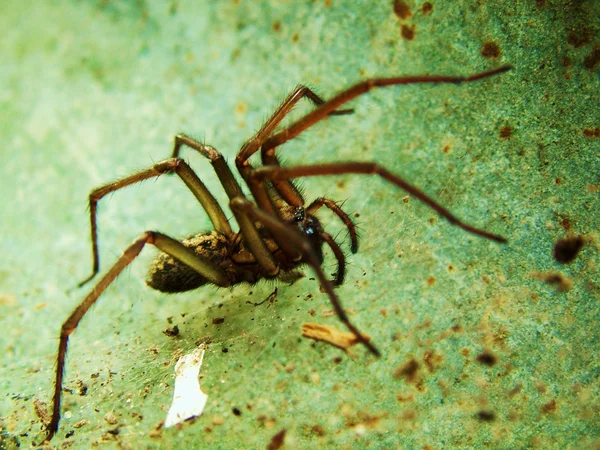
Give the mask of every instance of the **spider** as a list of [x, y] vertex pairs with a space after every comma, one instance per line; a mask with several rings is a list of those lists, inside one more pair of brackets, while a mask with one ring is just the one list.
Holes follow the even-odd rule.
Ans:
[[[311, 266], [339, 319], [373, 355], [379, 356], [381, 352], [350, 321], [333, 289], [344, 282], [346, 263], [344, 253], [332, 237], [322, 227], [315, 214], [324, 207], [332, 211], [348, 229], [352, 254], [358, 251], [358, 239], [355, 226], [350, 218], [334, 200], [321, 196], [307, 206], [304, 197], [292, 180], [301, 177], [349, 174], [363, 174], [378, 175], [421, 201], [452, 223], [472, 234], [504, 244], [505, 238], [465, 223], [420, 190], [376, 163], [364, 162], [342, 162], [282, 167], [276, 154], [276, 148], [297, 136], [328, 116], [351, 114], [353, 109], [340, 109], [344, 104], [374, 88], [394, 85], [451, 83], [456, 84], [478, 81], [511, 70], [506, 66], [468, 76], [426, 75], [368, 79], [351, 86], [326, 101], [305, 86], [297, 86], [254, 136], [241, 147], [235, 159], [236, 166], [254, 199], [254, 203], [247, 199], [222, 155], [214, 148], [183, 134], [175, 135], [172, 157], [134, 174], [92, 190], [89, 196], [93, 266], [92, 273], [80, 286], [94, 278], [100, 271], [96, 215], [98, 202], [108, 194], [150, 178], [170, 173], [177, 174], [204, 208], [214, 227], [214, 231], [196, 234], [180, 241], [156, 231], [145, 231], [131, 244], [62, 325], [59, 339], [51, 420], [46, 427], [48, 442], [58, 430], [65, 360], [69, 338], [89, 309], [112, 282], [140, 253], [146, 244], [153, 244], [161, 251], [152, 264], [147, 282], [151, 288], [168, 293], [188, 291], [209, 283], [222, 287], [243, 283], [255, 283], [262, 279], [282, 278], [304, 264]], [[229, 206], [239, 226], [239, 231], [233, 231], [224, 211], [202, 181], [179, 155], [183, 146], [195, 150], [210, 161], [229, 199]], [[309, 99], [316, 107], [288, 126], [277, 131], [277, 126], [303, 97]], [[330, 248], [337, 261], [337, 271], [330, 281], [321, 268], [325, 244]], [[248, 159], [259, 150], [263, 165], [255, 168]]]

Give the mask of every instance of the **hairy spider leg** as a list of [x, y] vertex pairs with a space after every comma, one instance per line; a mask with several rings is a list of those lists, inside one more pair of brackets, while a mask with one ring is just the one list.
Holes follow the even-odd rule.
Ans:
[[329, 246], [338, 262], [338, 267], [336, 272], [332, 281], [335, 286], [340, 286], [343, 282], [345, 278], [345, 271], [346, 265], [345, 256], [341, 249], [330, 234], [322, 230], [319, 234], [325, 243]]
[[[258, 132], [241, 147], [236, 157], [236, 167], [248, 185], [258, 206], [265, 211], [273, 215], [278, 215], [273, 203], [273, 199], [269, 192], [264, 185], [253, 183], [253, 179], [250, 175], [254, 169], [248, 161], [249, 157], [255, 153], [275, 130], [280, 123], [291, 111], [296, 104], [303, 98], [307, 98], [317, 105], [325, 105], [327, 102], [320, 97], [309, 88], [300, 84], [288, 95], [271, 116], [263, 125]], [[293, 197], [302, 199], [300, 202], [292, 203], [286, 200], [290, 205], [297, 206], [302, 206], [304, 202], [298, 188], [290, 182], [282, 186], [274, 186], [279, 193], [281, 189], [287, 189], [293, 192]], [[341, 115], [353, 113], [353, 109], [337, 110], [334, 108], [326, 115]]]
[[[500, 68], [467, 76], [442, 76], [434, 75], [381, 78], [373, 78], [362, 81], [346, 89], [308, 113], [284, 129], [269, 136], [256, 136], [257, 139], [263, 138], [262, 142], [254, 142], [242, 156], [247, 159], [260, 148], [263, 165], [280, 165], [276, 155], [276, 148], [297, 136], [301, 133], [325, 118], [341, 106], [357, 97], [366, 93], [374, 88], [397, 85], [420, 84], [426, 83], [433, 84], [449, 83], [458, 84], [472, 82], [511, 70], [511, 65], [505, 65]], [[302, 198], [290, 180], [278, 180], [273, 182], [280, 195], [291, 205], [302, 204]]]
[[100, 270], [97, 228], [97, 205], [100, 199], [108, 194], [150, 178], [157, 177], [166, 173], [175, 173], [179, 176], [205, 209], [216, 231], [229, 235], [233, 233], [224, 212], [217, 201], [187, 163], [178, 158], [172, 158], [160, 162], [147, 169], [92, 190], [89, 196], [93, 266], [91, 275], [79, 283], [80, 287], [94, 278]]
[[[215, 171], [226, 193], [230, 199], [244, 196], [243, 192], [221, 154], [213, 147], [203, 144], [184, 134], [178, 134], [175, 138], [174, 150], [173, 152], [174, 158], [178, 155], [182, 146], [186, 146], [198, 152], [209, 160]], [[279, 268], [276, 263], [271, 253], [267, 248], [254, 223], [245, 213], [239, 211], [233, 210], [235, 216], [245, 241], [259, 264], [269, 276], [275, 276], [279, 272]]]
[[[231, 284], [225, 271], [215, 266], [209, 261], [197, 255], [178, 241], [158, 232], [146, 231], [139, 236], [123, 253], [107, 273], [100, 280], [88, 295], [75, 309], [61, 327], [56, 368], [56, 372], [51, 420], [46, 427], [47, 435], [44, 442], [48, 442], [57, 431], [60, 419], [61, 394], [64, 374], [65, 360], [69, 337], [75, 330], [82, 319], [89, 309], [106, 289], [127, 266], [138, 256], [146, 244], [152, 244], [165, 253], [177, 259], [198, 271], [203, 276], [207, 278], [210, 282], [219, 286], [226, 287]], [[174, 162], [181, 164], [181, 159]]]
[[435, 201], [419, 189], [411, 185], [400, 177], [390, 172], [376, 163], [362, 162], [344, 162], [342, 163], [333, 163], [290, 167], [270, 166], [263, 166], [254, 170], [253, 176], [259, 181], [277, 179], [283, 180], [303, 177], [329, 175], [358, 174], [377, 175], [390, 182], [417, 198], [453, 224], [472, 234], [501, 243], [507, 243], [506, 238], [472, 226], [460, 220], [447, 209]]
[[230, 208], [245, 212], [268, 228], [271, 233], [276, 237], [277, 241], [289, 241], [297, 248], [301, 249], [302, 256], [302, 260], [311, 266], [317, 277], [322, 287], [326, 292], [337, 315], [340, 320], [373, 355], [380, 356], [379, 350], [351, 323], [346, 313], [342, 307], [338, 296], [335, 294], [332, 282], [326, 277], [322, 269], [318, 258], [310, 242], [296, 230], [290, 227], [278, 218], [258, 208], [244, 197], [238, 197], [231, 200]]
[[335, 201], [324, 197], [319, 197], [312, 202], [306, 209], [307, 214], [314, 215], [323, 206], [328, 208], [337, 215], [347, 228], [350, 236], [352, 253], [356, 253], [358, 250], [358, 237], [355, 225], [350, 218]]

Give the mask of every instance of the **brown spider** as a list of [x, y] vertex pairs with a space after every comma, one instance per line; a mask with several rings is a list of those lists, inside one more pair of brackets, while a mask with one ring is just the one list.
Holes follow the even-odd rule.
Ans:
[[[464, 223], [420, 190], [375, 163], [361, 162], [342, 162], [285, 168], [280, 166], [275, 149], [330, 115], [352, 114], [352, 109], [338, 109], [344, 104], [376, 87], [422, 83], [462, 83], [475, 81], [508, 71], [512, 67], [506, 66], [469, 76], [415, 76], [367, 79], [344, 90], [326, 102], [306, 86], [299, 86], [290, 94], [256, 134], [242, 146], [236, 157], [236, 166], [252, 194], [255, 204], [247, 199], [221, 154], [215, 149], [182, 134], [176, 136], [172, 157], [139, 172], [93, 190], [89, 196], [93, 261], [93, 272], [81, 285], [91, 280], [99, 271], [96, 216], [98, 201], [109, 193], [150, 178], [176, 172], [207, 212], [215, 231], [193, 235], [180, 242], [159, 232], [145, 231], [131, 244], [62, 325], [58, 350], [52, 414], [47, 430], [46, 442], [50, 440], [58, 429], [63, 378], [68, 339], [86, 313], [108, 286], [139, 254], [146, 244], [154, 244], [161, 252], [152, 264], [147, 285], [162, 292], [179, 292], [194, 289], [208, 283], [226, 287], [244, 282], [254, 283], [262, 279], [280, 278], [305, 263], [311, 266], [340, 320], [372, 354], [379, 356], [380, 352], [349, 320], [333, 288], [343, 282], [345, 273], [345, 257], [337, 243], [321, 226], [315, 215], [322, 206], [328, 208], [340, 218], [348, 229], [353, 253], [359, 248], [354, 223], [335, 201], [321, 196], [306, 207], [304, 198], [291, 180], [298, 177], [343, 174], [376, 174], [422, 201], [453, 224], [473, 234], [502, 243], [506, 242], [505, 238]], [[205, 185], [179, 155], [182, 146], [187, 146], [209, 159], [230, 201], [229, 205], [239, 226], [239, 232], [233, 231], [222, 209]], [[277, 133], [275, 129], [303, 96], [312, 101], [317, 107]], [[337, 271], [333, 280], [327, 279], [322, 269], [324, 243], [331, 249], [337, 260]], [[254, 169], [248, 159], [260, 149], [263, 166]]]

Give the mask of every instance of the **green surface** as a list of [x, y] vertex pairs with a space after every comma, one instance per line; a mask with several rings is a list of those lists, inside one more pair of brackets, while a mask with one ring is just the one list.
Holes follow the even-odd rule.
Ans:
[[[33, 399], [50, 401], [56, 340], [61, 323], [90, 288], [73, 288], [91, 269], [86, 195], [94, 187], [147, 166], [169, 155], [173, 135], [182, 130], [210, 143], [232, 160], [236, 151], [298, 82], [309, 84], [326, 97], [365, 77], [423, 73], [466, 74], [512, 63], [514, 72], [471, 85], [394, 87], [374, 92], [353, 102], [355, 115], [328, 119], [281, 149], [287, 164], [354, 159], [377, 162], [418, 185], [465, 220], [510, 238], [506, 247], [465, 234], [381, 180], [352, 176], [308, 180], [303, 184], [310, 199], [323, 195], [346, 201], [344, 209], [358, 216], [362, 239], [359, 253], [350, 257], [347, 283], [337, 291], [356, 322], [384, 352], [378, 361], [356, 346], [348, 357], [335, 348], [300, 338], [300, 324], [310, 321], [341, 327], [334, 316], [322, 316], [331, 307], [310, 274], [292, 286], [280, 285], [276, 304], [254, 307], [274, 290], [271, 283], [229, 290], [210, 287], [170, 297], [150, 290], [142, 283], [153, 250], [148, 250], [110, 287], [73, 336], [67, 362], [66, 388], [77, 391], [79, 379], [89, 387], [85, 396], [64, 392], [63, 421], [52, 445], [59, 447], [78, 421], [88, 421], [65, 441], [73, 448], [265, 448], [274, 434], [285, 428], [287, 448], [599, 448], [598, 277], [600, 85], [594, 50], [598, 45], [599, 2], [434, 2], [431, 14], [422, 14], [420, 3], [409, 2], [413, 17], [398, 19], [390, 1], [320, 2], [161, 2], [63, 1], [32, 4], [3, 0], [0, 18], [0, 131], [2, 138], [0, 241], [0, 368], [0, 448], [27, 448], [42, 437]], [[104, 271], [141, 231], [155, 228], [176, 237], [210, 228], [208, 219], [178, 179], [166, 177], [118, 192], [99, 204], [101, 263]], [[209, 398], [205, 414], [190, 425], [151, 436], [170, 405], [176, 356], [207, 340], [212, 342], [204, 360], [201, 383]], [[560, 267], [552, 258], [552, 243], [569, 233], [589, 235], [591, 240], [573, 264]], [[529, 275], [555, 269], [572, 278], [574, 287], [564, 294]], [[226, 199], [208, 164], [191, 152], [185, 156], [222, 202]], [[328, 230], [349, 245], [337, 220], [325, 212], [321, 215]], [[496, 42], [502, 54], [494, 58], [481, 56], [484, 42]], [[182, 332], [179, 339], [164, 336], [169, 316]], [[491, 368], [476, 360], [485, 350], [498, 360]], [[401, 27], [416, 27], [413, 41], [402, 38]], [[415, 361], [419, 368], [413, 377], [401, 375]], [[511, 127], [511, 137], [500, 138], [502, 127]], [[109, 412], [116, 416], [116, 425], [103, 419]], [[330, 255], [325, 268], [334, 270]]]

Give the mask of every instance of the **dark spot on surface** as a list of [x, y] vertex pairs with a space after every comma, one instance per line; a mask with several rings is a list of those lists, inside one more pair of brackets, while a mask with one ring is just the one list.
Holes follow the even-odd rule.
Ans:
[[401, 27], [401, 36], [405, 39], [409, 41], [413, 40], [415, 36], [415, 33], [416, 25], [409, 26], [409, 25], [402, 24]]
[[546, 2], [546, 0], [535, 0], [536, 6], [540, 8], [545, 6]]
[[562, 65], [567, 68], [571, 67], [572, 65], [572, 60], [568, 56], [564, 56], [562, 59]]
[[600, 127], [595, 127], [597, 128], [584, 128], [583, 130], [583, 134], [585, 137], [592, 138], [600, 138]]
[[107, 433], [114, 436], [119, 435], [119, 428], [117, 427], [118, 428], [114, 428], [107, 430]]
[[413, 358], [408, 361], [396, 369], [393, 374], [393, 377], [397, 379], [401, 377], [405, 378], [409, 382], [414, 382], [418, 379], [419, 363]]
[[299, 35], [298, 33], [294, 33], [292, 36], [292, 39], [291, 39], [293, 43], [295, 43], [299, 41]]
[[274, 23], [273, 21], [272, 27], [273, 31], [277, 32], [281, 31], [281, 22], [279, 21], [275, 21]]
[[399, 0], [394, 0], [393, 6], [394, 12], [400, 19], [406, 19], [411, 17], [412, 15], [412, 11], [411, 13], [410, 7], [406, 2]]
[[558, 240], [555, 244], [553, 250], [553, 256], [556, 261], [562, 264], [570, 263], [574, 260], [582, 248], [585, 243], [585, 239], [581, 236], [577, 236], [573, 237], [570, 237]]
[[442, 152], [447, 154], [448, 153], [451, 151], [451, 147], [448, 145], [444, 145], [443, 150], [442, 148]]
[[222, 324], [225, 320], [225, 318], [223, 317], [217, 317], [212, 319], [212, 323], [213, 325], [217, 325]]
[[267, 447], [267, 450], [277, 450], [281, 448], [283, 446], [286, 432], [285, 428], [273, 436]]
[[499, 135], [501, 139], [507, 139], [511, 137], [512, 135], [513, 130], [511, 126], [505, 125], [506, 126], [502, 126], [499, 131]]
[[75, 434], [75, 431], [73, 430], [71, 430], [65, 434], [65, 438], [67, 439], [71, 437]]
[[313, 425], [310, 430], [312, 433], [318, 436], [325, 436], [326, 434], [325, 430], [322, 426], [317, 424], [318, 425]]
[[584, 67], [588, 70], [593, 71], [600, 62], [600, 48], [596, 46], [584, 59]]
[[226, 347], [222, 348], [222, 353], [228, 353], [228, 349], [229, 348]]
[[482, 48], [481, 53], [482, 56], [489, 59], [494, 58], [498, 58], [501, 54], [501, 50], [497, 43], [490, 41], [488, 41], [483, 44]]
[[487, 411], [484, 410], [477, 412], [476, 417], [480, 420], [486, 422], [491, 422], [495, 420], [496, 418], [495, 413], [491, 411]]
[[555, 400], [553, 398], [552, 400], [541, 406], [541, 412], [545, 414], [549, 414], [555, 412], [557, 408], [557, 404]]
[[497, 358], [495, 355], [488, 351], [484, 351], [484, 352], [480, 354], [476, 357], [476, 361], [480, 363], [491, 367], [495, 365], [497, 362]]
[[433, 4], [429, 2], [424, 2], [421, 8], [421, 10], [423, 15], [430, 15], [433, 10]]
[[170, 337], [175, 337], [179, 335], [179, 329], [177, 325], [174, 326], [167, 329], [163, 331], [163, 334]]
[[235, 407], [232, 409], [232, 413], [236, 416], [240, 416], [242, 414], [241, 410]]
[[568, 31], [567, 36], [567, 43], [572, 46], [576, 48], [580, 48], [588, 44], [592, 41], [593, 33], [589, 28], [580, 28], [582, 29]]
[[562, 179], [559, 177], [558, 176], [555, 180], [555, 184], [558, 185], [562, 184]]
[[428, 286], [432, 286], [436, 283], [436, 279], [432, 276], [431, 276], [427, 278], [426, 282]]
[[432, 351], [428, 350], [424, 352], [423, 361], [429, 372], [432, 372], [441, 365], [443, 360], [442, 356]]

